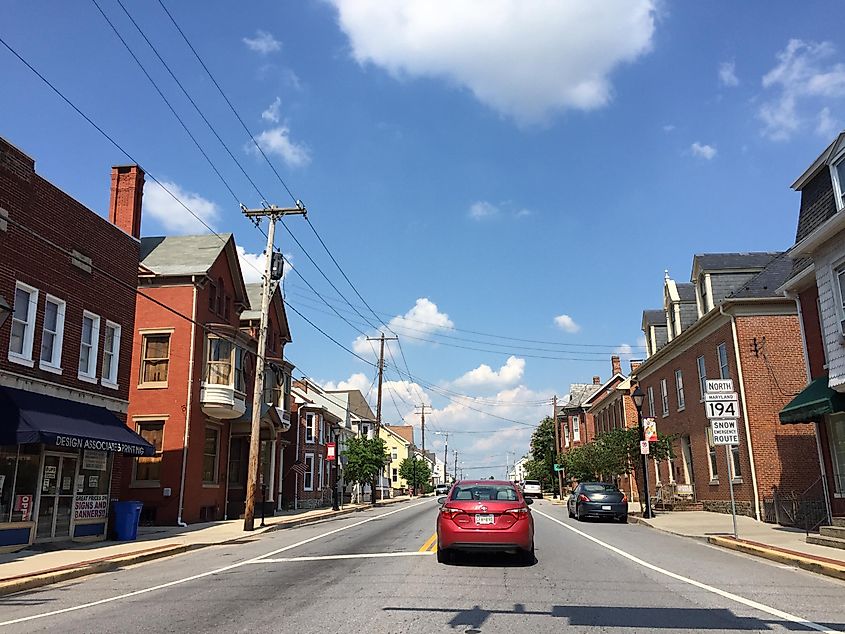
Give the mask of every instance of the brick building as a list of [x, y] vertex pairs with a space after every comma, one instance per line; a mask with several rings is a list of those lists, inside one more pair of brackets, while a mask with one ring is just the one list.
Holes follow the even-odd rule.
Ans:
[[789, 278], [781, 287], [787, 297], [794, 299], [800, 316], [807, 363], [808, 386], [779, 414], [781, 421], [799, 428], [814, 427], [819, 439], [817, 462], [824, 473], [817, 486], [806, 493], [808, 498], [820, 496], [826, 501], [826, 515], [845, 516], [845, 223], [845, 133], [840, 133], [791, 187], [802, 194], [795, 243], [788, 253], [793, 263]]
[[[232, 234], [213, 235], [146, 237], [141, 239], [140, 264], [135, 275], [140, 292], [135, 317], [129, 423], [157, 449], [154, 456], [131, 460], [123, 486], [124, 495], [143, 502], [142, 521], [160, 524], [191, 523], [239, 516], [243, 511], [257, 341], [257, 326], [260, 292], [250, 292], [243, 280]], [[268, 362], [261, 416], [259, 473], [269, 493], [264, 510], [268, 513], [281, 506], [277, 476], [282, 466], [280, 436], [287, 424], [287, 366], [282, 362], [284, 346], [291, 339], [278, 289], [271, 298], [266, 355]], [[137, 233], [140, 221], [127, 211], [117, 216], [116, 223]]]
[[[152, 453], [152, 447], [125, 425], [129, 392], [139, 241], [36, 174], [34, 160], [0, 138], [0, 299], [0, 375], [0, 550], [18, 549], [34, 541], [95, 540], [106, 537], [110, 506], [126, 478], [119, 456]], [[112, 170], [111, 214], [123, 204], [140, 206], [143, 173], [136, 167], [119, 167]], [[133, 172], [135, 187], [124, 187], [123, 174]]]
[[[667, 343], [652, 353], [633, 374], [646, 396], [642, 415], [655, 418], [660, 435], [674, 435], [674, 457], [658, 466], [658, 483], [692, 485], [696, 497], [706, 510], [730, 512], [728, 477], [733, 479], [738, 511], [758, 519], [764, 519], [763, 501], [776, 489], [782, 493], [801, 492], [819, 477], [818, 461], [814, 461], [816, 439], [810, 428], [780, 426], [777, 413], [806, 383], [799, 323], [794, 303], [775, 291], [791, 272], [791, 262], [780, 253], [696, 254], [690, 284], [694, 289], [697, 318], [692, 322], [681, 319], [667, 320]], [[705, 380], [729, 377], [739, 396], [739, 446], [714, 446], [704, 406]], [[670, 287], [676, 284], [667, 275], [663, 285], [666, 314], [683, 314]]]
[[589, 405], [586, 403], [590, 397], [602, 387], [600, 377], [594, 376], [591, 384], [571, 384], [569, 393], [565, 396], [562, 404], [557, 407], [556, 418], [560, 427], [558, 437], [560, 445], [558, 449], [558, 453], [565, 453], [574, 448], [592, 441], [595, 437], [595, 427], [592, 415], [588, 413]]

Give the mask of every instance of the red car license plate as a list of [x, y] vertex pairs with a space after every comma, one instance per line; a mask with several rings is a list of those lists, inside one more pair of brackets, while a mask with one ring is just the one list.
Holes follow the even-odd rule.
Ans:
[[479, 514], [475, 515], [475, 525], [490, 525], [494, 524], [494, 515], [490, 514]]

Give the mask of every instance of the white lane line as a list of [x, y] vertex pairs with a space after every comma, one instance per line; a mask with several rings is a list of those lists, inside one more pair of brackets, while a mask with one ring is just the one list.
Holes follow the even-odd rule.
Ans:
[[596, 538], [568, 524], [537, 509], [531, 509], [536, 513], [593, 542], [625, 558], [644, 567], [674, 579], [715, 594], [735, 602], [758, 610], [781, 619], [789, 621], [820, 632], [834, 633], [838, 631], [794, 615], [723, 590], [683, 576], [652, 564]]
[[108, 603], [137, 596], [178, 585], [237, 568], [306, 544], [361, 525], [376, 520], [425, 504], [429, 500], [425, 500], [420, 502], [362, 520], [358, 522], [329, 531], [253, 558], [212, 570], [169, 582], [123, 594], [79, 605], [1, 622], [0, 627], [21, 623], [89, 608]]
[[429, 556], [435, 554], [432, 552], [406, 551], [408, 552], [363, 553], [357, 554], [344, 554], [320, 556], [309, 556], [282, 558], [263, 558], [254, 561], [250, 561], [251, 564], [278, 563], [309, 561], [337, 560], [352, 559], [400, 557], [415, 556]]

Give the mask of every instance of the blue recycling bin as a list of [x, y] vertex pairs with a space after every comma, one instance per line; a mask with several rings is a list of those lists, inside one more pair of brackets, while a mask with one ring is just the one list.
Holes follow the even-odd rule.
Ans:
[[114, 503], [114, 523], [116, 539], [120, 541], [129, 541], [137, 539], [139, 520], [143, 504], [139, 501], [119, 501]]

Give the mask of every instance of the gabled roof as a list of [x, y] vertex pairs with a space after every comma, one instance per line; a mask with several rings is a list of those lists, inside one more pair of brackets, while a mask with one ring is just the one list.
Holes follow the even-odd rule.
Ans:
[[[259, 321], [261, 310], [262, 283], [246, 284], [246, 289], [248, 304], [247, 308], [241, 313], [240, 318], [243, 321]], [[271, 312], [274, 303], [276, 302], [280, 312], [280, 325], [286, 342], [290, 343], [292, 339], [284, 303], [279, 286], [277, 286], [270, 299]]]
[[412, 445], [414, 444], [414, 430], [413, 426], [409, 425], [384, 425], [388, 428], [393, 432], [403, 438], [404, 440]]
[[792, 190], [800, 191], [820, 170], [826, 166], [828, 162], [845, 144], [845, 130], [836, 137], [810, 166], [791, 186]]
[[759, 269], [764, 267], [774, 258], [778, 256], [781, 252], [738, 252], [736, 253], [710, 253], [698, 254], [694, 255], [691, 281], [694, 281], [701, 271], [721, 271]]
[[392, 435], [402, 442], [413, 446], [413, 443], [406, 438], [403, 434], [397, 432], [398, 427], [383, 424], [380, 426], [380, 430]]
[[643, 328], [650, 326], [661, 326], [666, 327], [666, 315], [663, 309], [648, 309], [643, 311], [643, 317], [642, 322]]
[[590, 384], [570, 384], [569, 401], [559, 406], [559, 410], [575, 409], [582, 407], [587, 400], [594, 394], [601, 389], [602, 385]]
[[782, 298], [782, 293], [778, 292], [778, 288], [792, 276], [793, 263], [787, 256], [787, 252], [780, 252], [774, 257], [763, 270], [753, 277], [740, 288], [728, 296], [733, 299], [752, 298]]
[[677, 289], [679, 297], [681, 302], [696, 302], [696, 293], [694, 284], [688, 283], [677, 283]]
[[611, 389], [614, 384], [625, 380], [625, 376], [619, 373], [613, 375], [610, 379], [600, 386], [582, 402], [581, 407], [588, 408], [599, 400], [600, 395], [604, 394], [607, 390]]

